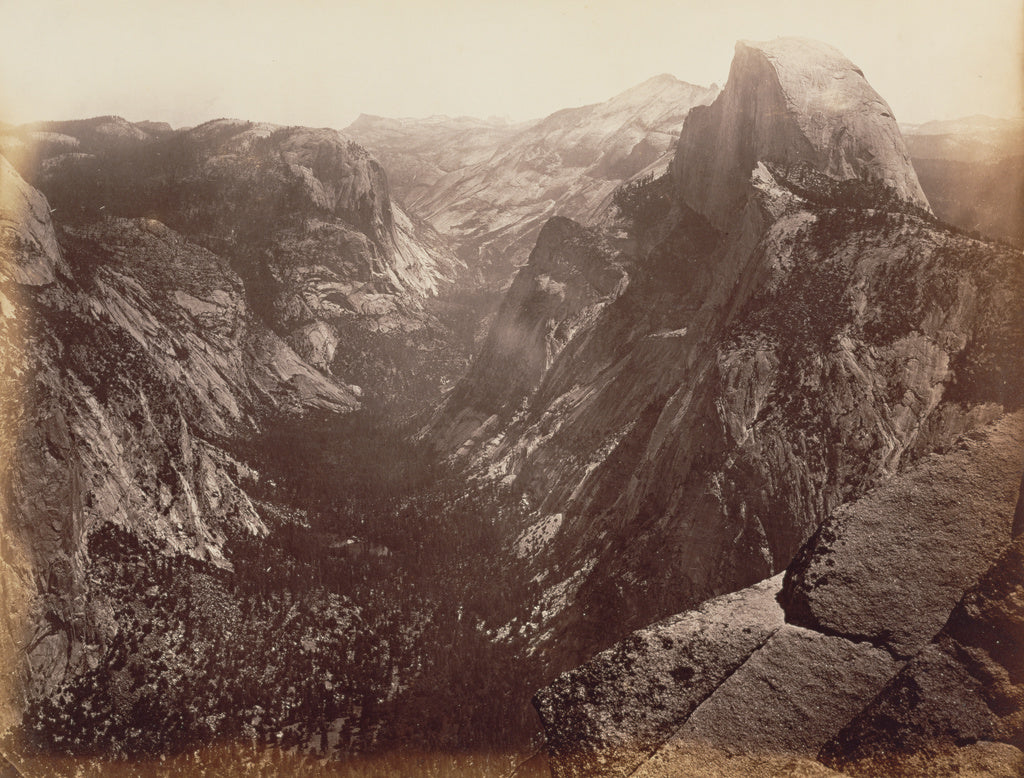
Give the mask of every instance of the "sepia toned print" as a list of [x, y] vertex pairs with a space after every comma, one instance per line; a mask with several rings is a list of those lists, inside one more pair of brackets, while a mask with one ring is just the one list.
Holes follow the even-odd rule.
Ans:
[[716, 9], [667, 2], [474, 4], [217, 3], [161, 9], [102, 2], [91, 10], [11, 4], [0, 106], [0, 773], [25, 776], [641, 776], [1018, 775], [1024, 773], [1024, 496], [1024, 109], [1021, 82], [1023, 8], [1011, 3], [848, 7], [835, 3], [728, 4]]

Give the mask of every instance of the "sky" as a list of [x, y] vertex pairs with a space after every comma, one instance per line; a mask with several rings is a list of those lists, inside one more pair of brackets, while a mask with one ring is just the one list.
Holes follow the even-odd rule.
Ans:
[[394, 116], [465, 115], [523, 120], [542, 117], [558, 109], [602, 101], [657, 74], [668, 73], [695, 84], [725, 83], [736, 40], [766, 40], [783, 35], [810, 37], [833, 44], [857, 64], [903, 123], [981, 114], [1010, 118], [1024, 114], [1024, 0], [674, 0], [247, 0], [89, 0], [0, 0], [0, 119], [11, 123], [117, 114], [133, 121], [151, 119], [187, 127], [219, 116], [343, 129], [361, 113]]

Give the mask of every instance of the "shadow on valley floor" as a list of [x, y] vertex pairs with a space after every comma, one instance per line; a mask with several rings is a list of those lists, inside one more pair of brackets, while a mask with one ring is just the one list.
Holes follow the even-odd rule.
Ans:
[[88, 670], [30, 708], [10, 749], [26, 762], [26, 774], [123, 775], [235, 774], [386, 775], [504, 775], [511, 771], [513, 757], [536, 750], [540, 726], [528, 699], [547, 680], [523, 639], [507, 629], [536, 586], [503, 569], [508, 527], [515, 526], [516, 506], [500, 486], [468, 490], [464, 478], [436, 463], [399, 429], [362, 414], [295, 427], [280, 426], [252, 446], [245, 457], [263, 475], [248, 491], [270, 532], [266, 537], [236, 535], [226, 544], [230, 570], [165, 554], [110, 524], [89, 537], [89, 568], [96, 633], [83, 637], [94, 653]]

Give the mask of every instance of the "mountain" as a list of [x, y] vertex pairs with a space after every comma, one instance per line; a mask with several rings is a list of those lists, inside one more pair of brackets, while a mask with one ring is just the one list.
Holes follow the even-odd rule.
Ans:
[[[304, 238], [304, 233], [293, 234], [299, 226], [326, 243], [316, 230], [355, 230], [362, 235], [332, 235], [331, 239], [342, 246], [363, 241], [365, 246], [350, 245], [345, 255], [353, 257], [338, 280], [373, 287], [375, 292], [411, 292], [419, 296], [436, 292], [437, 284], [455, 265], [438, 244], [432, 252], [416, 244], [412, 220], [390, 202], [389, 187], [382, 167], [365, 150], [331, 130], [279, 126], [232, 120], [217, 120], [174, 134], [157, 133], [158, 142], [134, 125], [106, 118], [46, 125], [48, 136], [60, 137], [64, 146], [77, 150], [71, 155], [39, 153], [43, 160], [24, 172], [49, 194], [55, 208], [70, 211], [65, 217], [81, 220], [98, 214], [101, 209], [159, 213], [197, 236], [234, 244], [278, 241], [282, 252], [289, 250], [288, 238]], [[30, 126], [15, 136], [32, 141], [39, 133]], [[243, 191], [243, 184], [259, 184], [263, 193]], [[84, 190], [85, 180], [91, 180], [92, 191]], [[239, 195], [231, 204], [226, 201], [228, 195]], [[103, 175], [95, 175], [102, 164]]]
[[499, 415], [513, 412], [532, 392], [555, 357], [577, 331], [591, 323], [607, 301], [621, 291], [627, 279], [614, 250], [603, 237], [564, 217], [553, 217], [542, 229], [528, 265], [517, 274], [504, 299], [478, 355], [465, 378], [458, 383], [447, 400], [447, 406], [453, 409], [454, 417], [445, 421], [447, 441], [441, 448], [458, 447], [475, 438], [499, 420]]
[[243, 282], [226, 261], [153, 219], [112, 217], [55, 231], [49, 202], [0, 157], [0, 225], [4, 260], [0, 277], [3, 372], [3, 475], [5, 484], [3, 576], [8, 614], [3, 637], [4, 657], [16, 657], [2, 712], [7, 725], [27, 701], [47, 696], [67, 677], [86, 669], [116, 636], [105, 595], [87, 577], [90, 537], [102, 527], [116, 526], [166, 552], [229, 568], [224, 553], [228, 536], [266, 534], [267, 526], [247, 493], [259, 475], [240, 461], [236, 447], [272, 417], [347, 413], [358, 407], [357, 390], [316, 370], [261, 321], [247, 303]]
[[402, 118], [396, 119], [363, 114], [344, 130], [345, 135], [373, 152], [386, 168], [393, 191], [400, 202], [410, 204], [429, 198], [439, 180], [449, 173], [487, 161], [498, 147], [509, 141], [532, 122], [516, 123], [498, 119], [486, 120], [469, 117], [434, 116], [423, 119]]
[[729, 228], [747, 202], [750, 175], [759, 160], [769, 160], [787, 168], [804, 165], [835, 180], [857, 180], [882, 184], [903, 201], [925, 208], [929, 207], [917, 179], [891, 109], [867, 82], [860, 71], [833, 47], [806, 40], [780, 39], [767, 44], [738, 43], [730, 72], [731, 87], [709, 109], [696, 112], [684, 128], [672, 167], [682, 201], [721, 231]]
[[570, 667], [635, 628], [781, 572], [829, 514], [919, 459], [1020, 404], [1023, 269], [1019, 252], [971, 238], [931, 215], [891, 113], [854, 65], [832, 48], [802, 40], [738, 44], [728, 83], [713, 105], [693, 109], [685, 121], [669, 176], [625, 188], [617, 198], [622, 218], [635, 237], [612, 248], [593, 230], [559, 221], [544, 229], [528, 264], [519, 271], [476, 363], [423, 430], [427, 439], [486, 478], [513, 486], [530, 510], [510, 553], [542, 587], [533, 612], [518, 623], [553, 671]]
[[950, 121], [937, 121], [902, 127], [915, 168], [936, 214], [942, 218], [965, 229], [1012, 242], [1018, 246], [1024, 244], [1024, 122], [980, 116]]
[[2, 641], [17, 656], [3, 714], [5, 722], [91, 670], [127, 638], [111, 614], [135, 607], [142, 592], [110, 598], [96, 577], [110, 533], [124, 533], [113, 548], [140, 545], [157, 568], [170, 559], [193, 560], [207, 577], [233, 568], [230, 551], [295, 519], [260, 479], [260, 441], [273, 429], [343, 418], [360, 407], [364, 391], [341, 376], [369, 348], [380, 353], [373, 369], [385, 371], [390, 332], [401, 334], [392, 358], [432, 361], [415, 336], [434, 337], [423, 303], [461, 267], [438, 235], [391, 204], [385, 172], [364, 150], [334, 132], [220, 120], [183, 132], [138, 127], [115, 117], [9, 129], [5, 146], [32, 150], [18, 159], [42, 192], [0, 157], [3, 374], [4, 577], [10, 616]]
[[[89, 120], [25, 126], [7, 135], [7, 147], [19, 140], [34, 151], [19, 156], [24, 176], [46, 194], [61, 222], [86, 223], [108, 214], [154, 218], [228, 260], [245, 284], [249, 303], [255, 313], [308, 361], [327, 374], [349, 375], [352, 383], [365, 383], [377, 400], [403, 392], [393, 376], [420, 371], [427, 386], [443, 381], [448, 359], [437, 344], [447, 333], [423, 305], [463, 270], [444, 238], [391, 202], [388, 180], [381, 165], [359, 146], [332, 130], [287, 127], [224, 119], [182, 131], [146, 130], [113, 116]], [[366, 351], [380, 351], [379, 364], [367, 370]], [[46, 143], [36, 142], [45, 127]]]
[[[460, 245], [460, 257], [498, 283], [506, 279], [512, 266], [524, 260], [546, 218], [560, 215], [584, 221], [592, 220], [605, 209], [616, 186], [638, 174], [664, 165], [685, 116], [691, 107], [712, 101], [718, 89], [693, 86], [666, 74], [653, 78], [605, 102], [561, 111], [520, 128], [472, 122], [468, 128], [446, 122], [444, 134], [433, 134], [434, 120], [398, 127], [361, 119], [345, 130], [370, 148], [390, 159], [421, 147], [433, 148], [438, 139], [445, 142], [443, 159], [438, 152], [421, 156], [445, 172], [439, 178], [426, 174], [430, 186], [409, 186], [402, 194], [404, 204]], [[452, 153], [460, 155], [462, 164], [455, 168]], [[485, 157], [486, 143], [494, 149]]]
[[[0, 280], [0, 598], [0, 659], [9, 682], [0, 699], [0, 749], [23, 774], [144, 773], [581, 775], [1018, 773], [1021, 760], [1020, 611], [1024, 386], [1024, 265], [1020, 251], [941, 220], [887, 105], [843, 54], [816, 41], [741, 42], [721, 93], [660, 76], [612, 100], [517, 127], [493, 120], [360, 118], [354, 128], [379, 141], [398, 168], [399, 199], [383, 166], [365, 149], [337, 131], [220, 119], [187, 130], [111, 117], [0, 128]], [[504, 299], [492, 318], [478, 315], [500, 288]]]

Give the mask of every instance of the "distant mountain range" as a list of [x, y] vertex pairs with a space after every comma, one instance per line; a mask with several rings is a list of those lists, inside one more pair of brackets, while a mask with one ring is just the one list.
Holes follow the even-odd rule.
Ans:
[[[364, 115], [343, 131], [377, 155], [389, 171], [398, 199], [460, 245], [462, 259], [498, 279], [506, 277], [510, 266], [523, 263], [544, 219], [557, 214], [588, 224], [606, 218], [614, 186], [643, 174], [661, 174], [672, 156], [674, 141], [691, 106], [710, 103], [719, 89], [695, 87], [668, 75], [655, 77], [601, 104], [559, 111], [541, 120], [521, 123], [467, 118], [389, 119]], [[900, 126], [921, 185], [939, 216], [963, 228], [1021, 244], [1024, 240], [1022, 150], [1024, 146], [1024, 121], [978, 117]]]
[[916, 170], [934, 211], [945, 220], [969, 230], [1024, 245], [1024, 120], [1008, 120], [977, 116], [951, 121], [934, 121], [919, 125], [904, 125], [902, 129]]
[[524, 261], [543, 223], [554, 214], [588, 222], [598, 218], [610, 206], [612, 193], [618, 185], [648, 171], [664, 172], [684, 119], [693, 106], [711, 103], [719, 89], [695, 86], [661, 74], [601, 104], [561, 110], [541, 120], [517, 126], [464, 120], [390, 120], [362, 117], [344, 131], [379, 156], [387, 167], [404, 171], [394, 184], [400, 200], [441, 232], [457, 240], [463, 260], [492, 279], [506, 280], [513, 266]]
[[912, 157], [930, 159], [944, 159], [963, 162], [991, 162], [1005, 157], [1021, 155], [1024, 142], [1024, 119], [1001, 119], [977, 115], [953, 120], [937, 120], [919, 124], [900, 124], [901, 129]]

